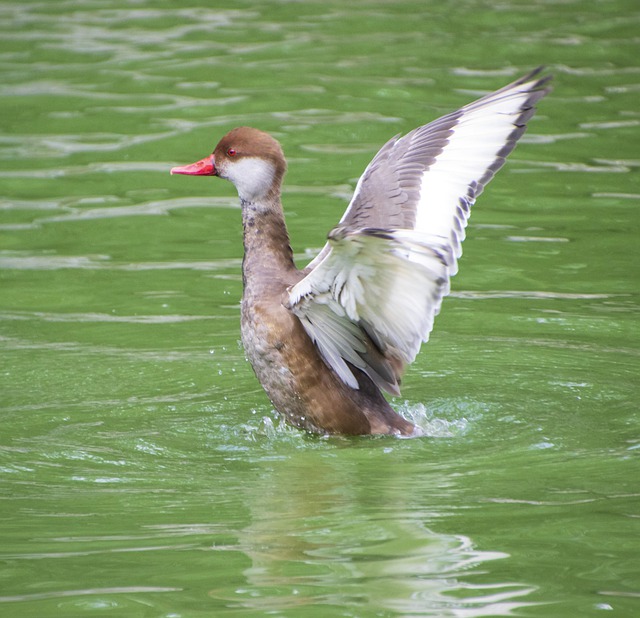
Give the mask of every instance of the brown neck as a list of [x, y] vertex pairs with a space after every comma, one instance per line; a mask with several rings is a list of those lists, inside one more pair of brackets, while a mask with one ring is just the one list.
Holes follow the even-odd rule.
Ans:
[[279, 281], [287, 278], [287, 274], [296, 270], [293, 258], [293, 252], [291, 247], [282, 209], [277, 198], [271, 205], [242, 201], [244, 240], [243, 278], [245, 290], [251, 285], [258, 287], [262, 284]]

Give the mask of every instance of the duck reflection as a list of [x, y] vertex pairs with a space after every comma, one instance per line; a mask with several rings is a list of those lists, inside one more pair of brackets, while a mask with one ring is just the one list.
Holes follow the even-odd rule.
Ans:
[[[261, 462], [259, 477], [245, 489], [252, 522], [239, 533], [238, 546], [226, 549], [241, 550], [252, 562], [243, 572], [246, 581], [231, 594], [223, 594], [232, 607], [261, 612], [297, 608], [295, 616], [317, 615], [317, 606], [341, 608], [340, 616], [360, 615], [364, 612], [389, 611], [407, 616], [503, 616], [532, 603], [523, 601], [535, 588], [518, 582], [491, 581], [489, 563], [509, 557], [505, 553], [477, 550], [471, 539], [462, 534], [435, 533], [428, 525], [450, 514], [452, 507], [441, 506], [455, 489], [451, 478], [443, 471], [402, 461], [402, 443], [382, 440], [336, 440], [336, 449], [300, 449], [279, 459], [276, 452]], [[211, 594], [220, 600], [220, 590]]]

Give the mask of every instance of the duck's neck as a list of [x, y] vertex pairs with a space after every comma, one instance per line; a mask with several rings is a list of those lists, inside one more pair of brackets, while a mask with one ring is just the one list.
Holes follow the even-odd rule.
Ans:
[[295, 270], [293, 254], [285, 222], [284, 216], [279, 197], [266, 203], [242, 201], [244, 250], [243, 269], [243, 282], [246, 291], [249, 286], [259, 287], [270, 282], [286, 280], [288, 274]]

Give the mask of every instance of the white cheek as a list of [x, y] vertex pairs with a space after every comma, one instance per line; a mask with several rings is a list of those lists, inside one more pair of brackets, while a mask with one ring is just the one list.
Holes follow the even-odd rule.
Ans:
[[235, 186], [241, 199], [247, 201], [254, 201], [265, 195], [271, 188], [274, 177], [274, 169], [272, 165], [263, 159], [244, 157], [235, 161], [229, 163], [225, 171], [226, 176]]

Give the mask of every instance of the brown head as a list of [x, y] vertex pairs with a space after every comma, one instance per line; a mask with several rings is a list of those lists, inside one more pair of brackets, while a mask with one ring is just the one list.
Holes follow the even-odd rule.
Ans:
[[215, 148], [212, 155], [190, 165], [175, 167], [171, 170], [171, 174], [202, 175], [214, 175], [231, 181], [235, 186], [242, 201], [252, 203], [273, 200], [279, 196], [281, 184], [286, 168], [286, 161], [280, 145], [275, 139], [265, 132], [249, 127], [239, 127], [232, 130], [223, 137]]

